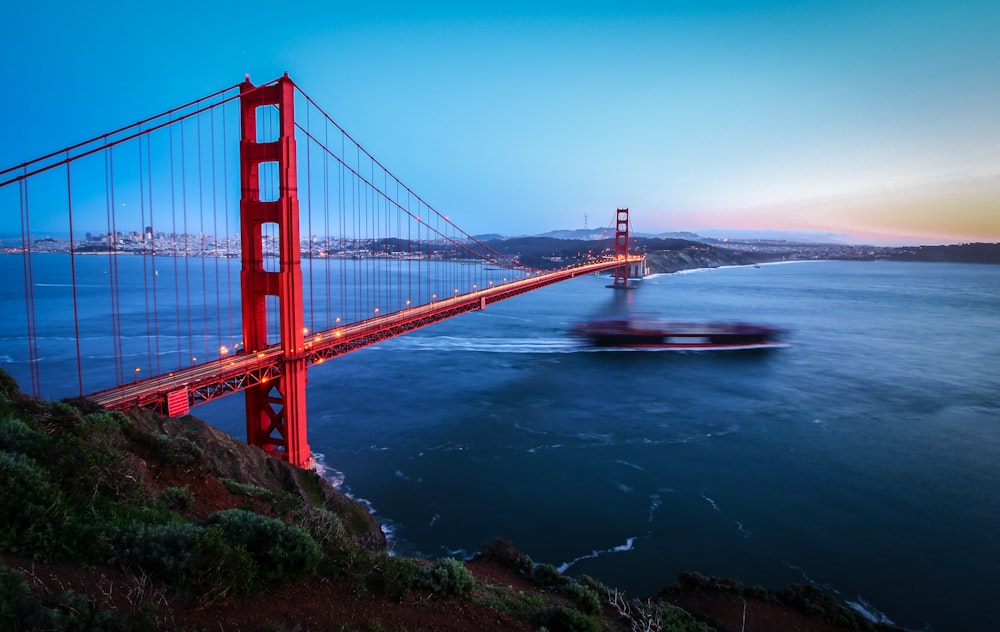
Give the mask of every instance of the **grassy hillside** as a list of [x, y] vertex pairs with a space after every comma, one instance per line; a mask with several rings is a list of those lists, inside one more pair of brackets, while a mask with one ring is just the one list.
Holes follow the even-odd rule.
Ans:
[[733, 630], [790, 628], [805, 630], [872, 630], [877, 629], [816, 589], [777, 593], [690, 574], [659, 598], [639, 603], [589, 577], [568, 578], [549, 565], [537, 565], [502, 539], [486, 545], [472, 561], [411, 559], [389, 555], [379, 525], [361, 506], [344, 496], [314, 472], [287, 466], [191, 417], [170, 420], [146, 411], [113, 414], [85, 401], [43, 402], [22, 394], [10, 376], [0, 370], [0, 630], [408, 630]]

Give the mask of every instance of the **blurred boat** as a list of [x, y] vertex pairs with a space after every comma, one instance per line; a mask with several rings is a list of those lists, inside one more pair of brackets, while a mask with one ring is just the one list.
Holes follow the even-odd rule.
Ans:
[[573, 334], [584, 339], [592, 346], [684, 350], [737, 350], [774, 348], [788, 346], [781, 340], [784, 330], [766, 325], [724, 322], [678, 322], [644, 319], [603, 319], [575, 325], [572, 330]]

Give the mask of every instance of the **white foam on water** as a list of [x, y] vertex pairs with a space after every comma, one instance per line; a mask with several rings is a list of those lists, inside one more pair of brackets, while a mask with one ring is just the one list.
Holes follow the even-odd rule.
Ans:
[[9, 355], [0, 355], [0, 363], [13, 363], [14, 359]]
[[654, 515], [657, 510], [662, 506], [662, 498], [659, 493], [655, 493], [650, 496], [650, 504], [648, 512], [648, 521], [651, 525], [654, 520]]
[[597, 440], [603, 445], [610, 445], [612, 434], [590, 433], [575, 433], [575, 437], [586, 440]]
[[537, 430], [523, 426], [515, 422], [514, 426], [516, 429], [521, 430], [527, 432], [531, 434], [549, 434], [547, 431]]
[[557, 449], [562, 447], [562, 444], [553, 444], [549, 445], [541, 445], [526, 449], [529, 454], [537, 454], [538, 451], [545, 450]]
[[872, 606], [872, 605], [858, 595], [856, 601], [847, 600], [846, 602], [849, 607], [857, 612], [872, 623], [881, 624], [895, 625], [893, 621], [886, 615]]
[[[369, 500], [354, 496], [343, 488], [344, 482], [346, 477], [344, 473], [330, 466], [325, 463], [325, 455], [317, 452], [312, 452], [313, 469], [324, 479], [328, 481], [332, 486], [353, 501], [363, 506], [370, 515], [378, 514]], [[388, 553], [392, 556], [395, 543], [394, 535], [396, 527], [387, 519], [379, 518], [377, 522], [386, 540]]]
[[624, 552], [632, 550], [636, 537], [629, 537], [624, 544], [607, 549], [601, 550], [594, 550], [590, 553], [578, 557], [569, 562], [565, 562], [556, 568], [560, 573], [564, 573], [572, 566], [581, 561], [588, 559], [594, 559], [606, 554]]
[[440, 518], [440, 514], [438, 513], [434, 513], [428, 525], [429, 528], [432, 528]]
[[325, 463], [325, 455], [314, 451], [312, 455], [315, 470], [320, 477], [328, 481], [335, 489], [340, 490], [345, 478], [344, 473], [330, 466]]
[[646, 472], [647, 470], [641, 466], [622, 460], [616, 460], [615, 462], [635, 469], [641, 471]]
[[736, 521], [735, 523], [739, 532], [742, 534], [745, 539], [750, 539], [752, 532], [745, 528], [743, 524], [739, 521]]
[[702, 498], [708, 502], [712, 507], [715, 511], [720, 511], [720, 510], [716, 502], [712, 499], [702, 494]]
[[624, 493], [630, 493], [633, 491], [632, 487], [618, 481], [610, 481], [621, 491]]

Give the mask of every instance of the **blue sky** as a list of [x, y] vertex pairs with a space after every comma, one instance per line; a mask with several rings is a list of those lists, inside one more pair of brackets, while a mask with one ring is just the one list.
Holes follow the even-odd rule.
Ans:
[[245, 73], [261, 83], [286, 72], [369, 151], [422, 197], [470, 233], [532, 234], [556, 229], [606, 225], [617, 206], [629, 206], [637, 231], [764, 229], [827, 231], [870, 243], [937, 243], [1000, 240], [1000, 3], [982, 0], [757, 1], [460, 3], [248, 2], [106, 3], [21, 3], [5, 9], [0, 28], [4, 89], [0, 112], [6, 131], [0, 150], [0, 166], [10, 166], [239, 82]]

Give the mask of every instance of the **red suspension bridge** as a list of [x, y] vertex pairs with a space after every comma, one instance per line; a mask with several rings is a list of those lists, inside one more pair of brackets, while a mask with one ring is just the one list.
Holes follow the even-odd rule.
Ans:
[[627, 288], [630, 268], [643, 260], [629, 253], [628, 209], [617, 210], [608, 246], [567, 268], [545, 271], [529, 267], [462, 231], [371, 156], [287, 76], [259, 86], [244, 82], [156, 116], [0, 172], [0, 207], [5, 218], [19, 218], [20, 234], [3, 243], [5, 319], [4, 354], [13, 365], [21, 366], [35, 396], [83, 396], [110, 408], [152, 407], [174, 417], [194, 406], [236, 392], [245, 392], [248, 442], [302, 467], [311, 460], [306, 434], [306, 370], [345, 353], [582, 274], [614, 270], [613, 287]]

